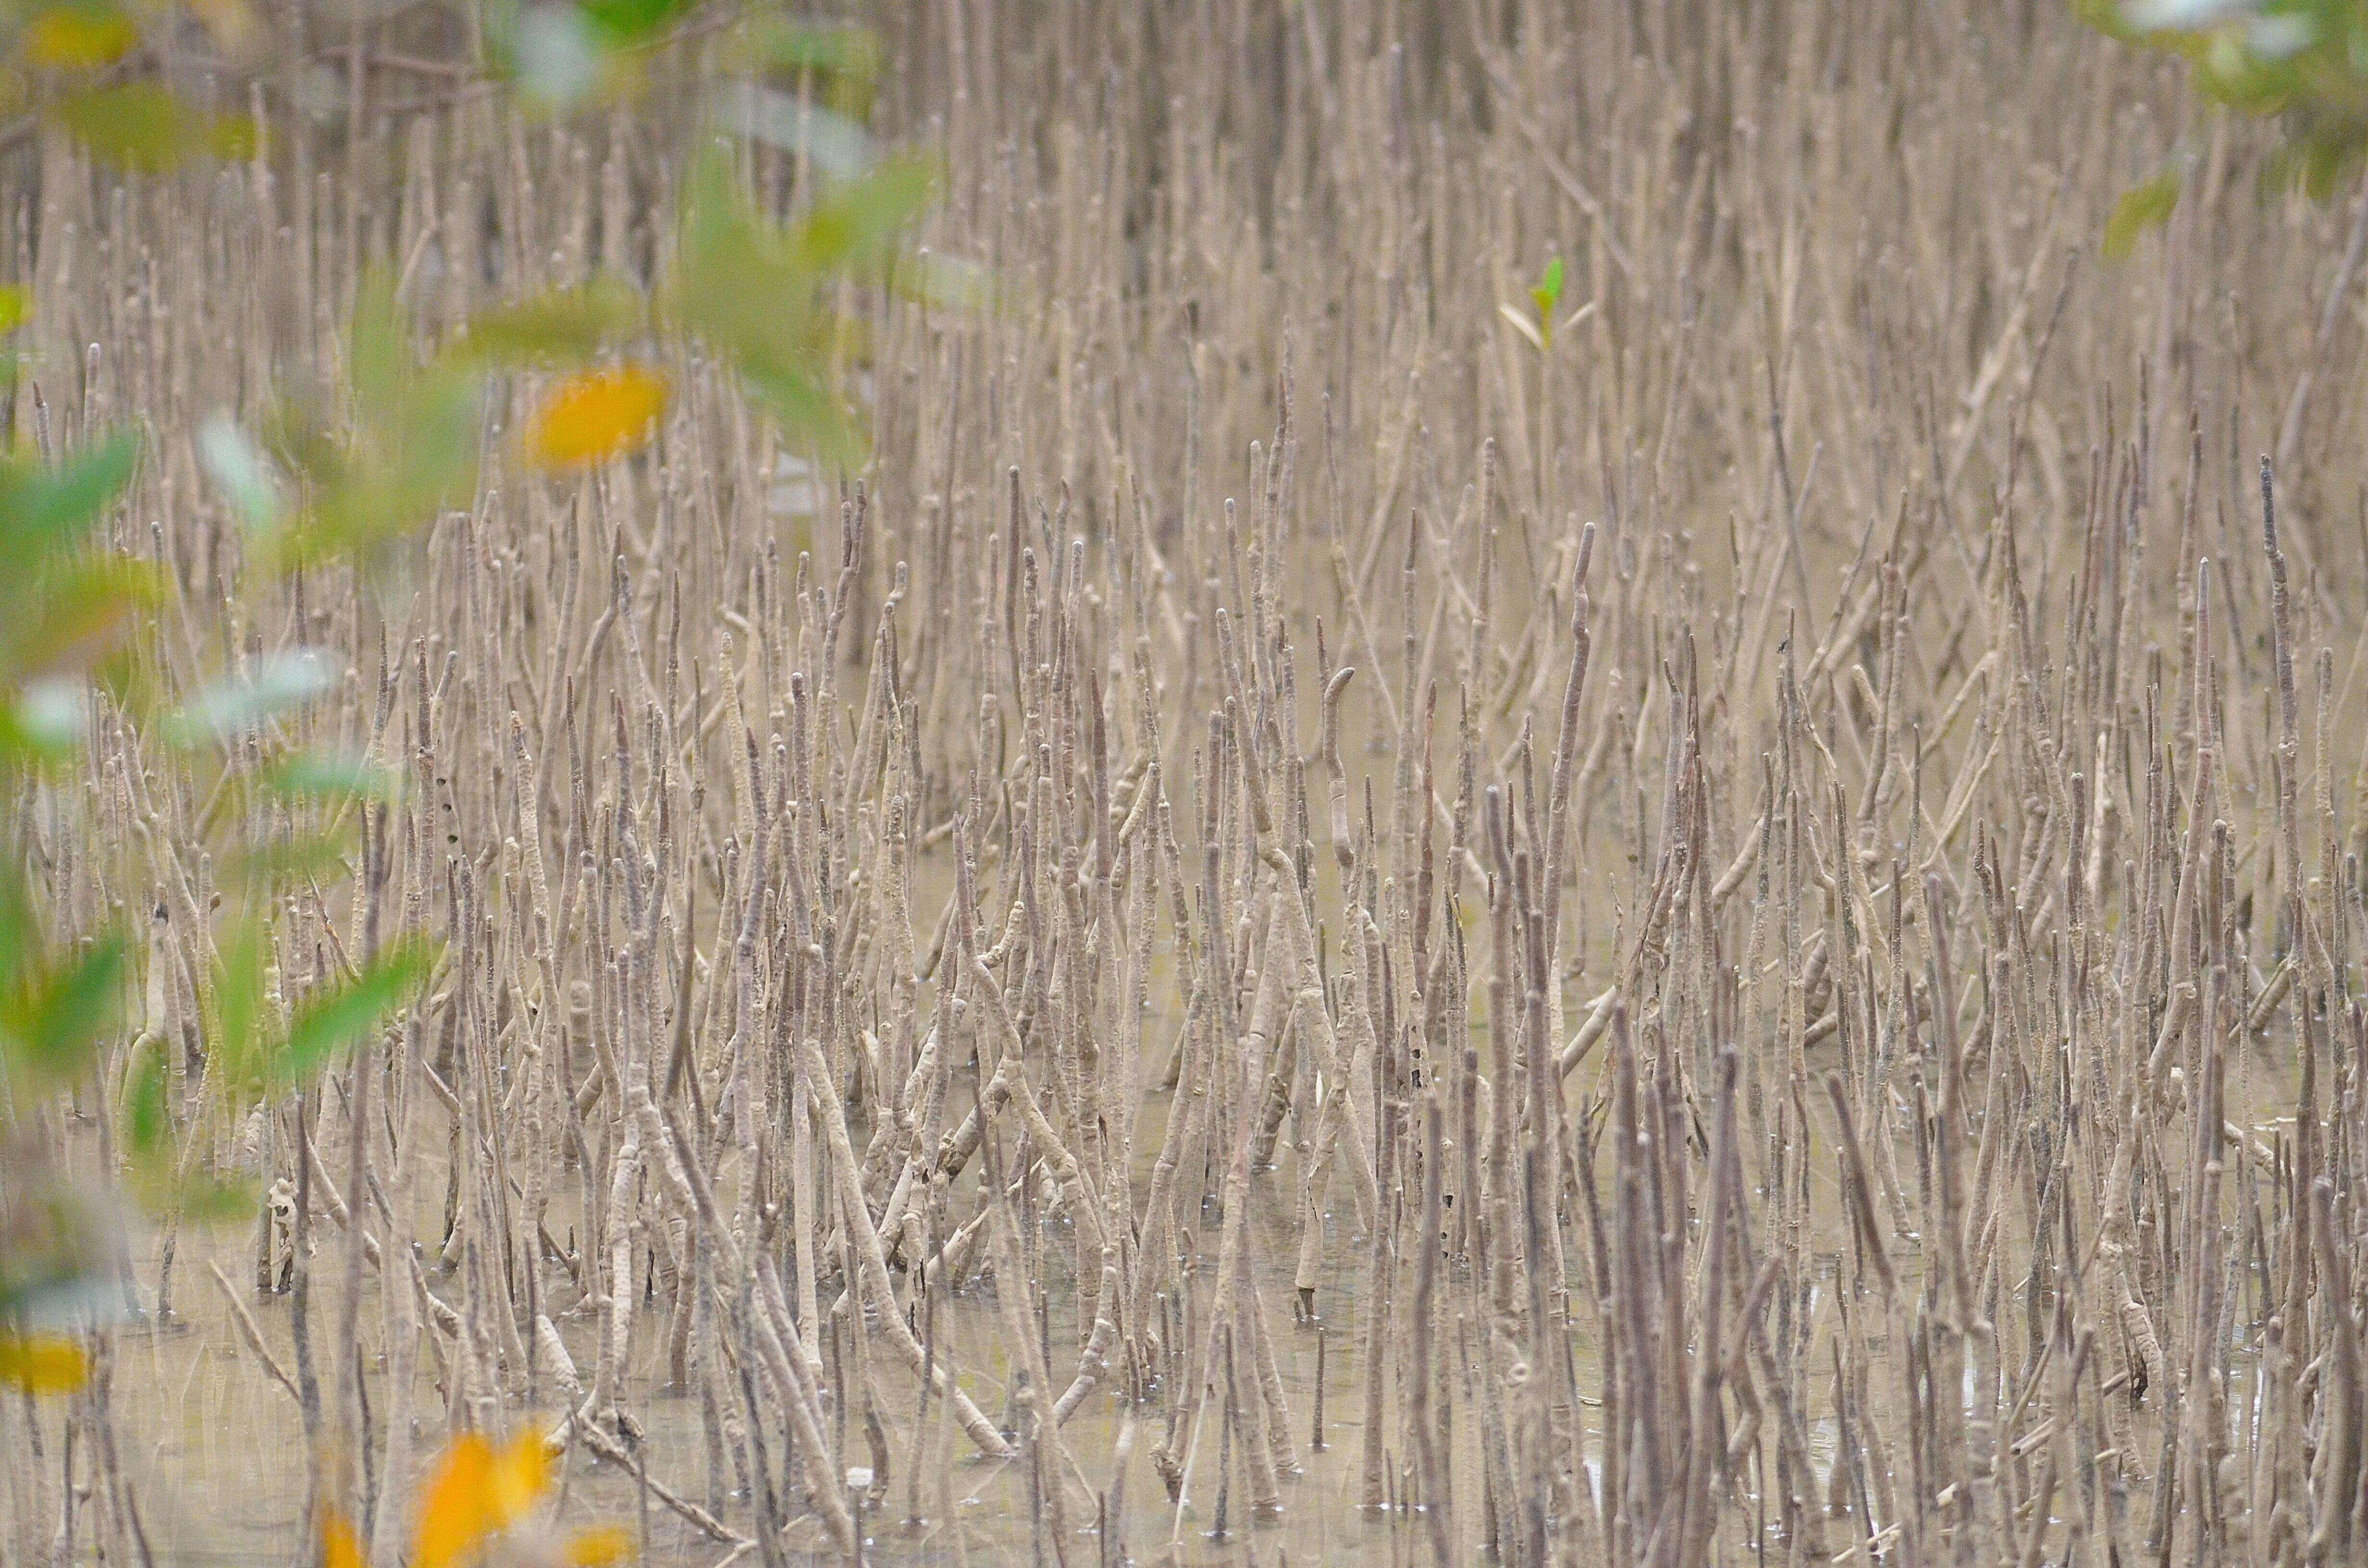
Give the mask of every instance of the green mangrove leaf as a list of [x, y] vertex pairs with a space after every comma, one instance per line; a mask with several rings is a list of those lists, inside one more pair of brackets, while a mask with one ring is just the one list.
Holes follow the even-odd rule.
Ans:
[[283, 1085], [300, 1084], [323, 1066], [333, 1054], [377, 1026], [417, 992], [432, 970], [438, 953], [425, 938], [410, 937], [391, 944], [350, 978], [330, 983], [313, 994], [295, 1010], [285, 1041], [272, 1058], [273, 1078]]

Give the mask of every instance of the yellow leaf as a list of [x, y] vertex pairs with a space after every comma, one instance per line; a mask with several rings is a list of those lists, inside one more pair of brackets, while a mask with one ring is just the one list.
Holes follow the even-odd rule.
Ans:
[[446, 1451], [422, 1493], [415, 1535], [414, 1568], [450, 1568], [465, 1559], [492, 1527], [490, 1516], [491, 1478], [495, 1458], [484, 1437], [472, 1432], [460, 1435]]
[[625, 1560], [632, 1552], [630, 1539], [625, 1531], [616, 1527], [596, 1527], [577, 1532], [566, 1542], [565, 1556], [570, 1568], [608, 1568]]
[[211, 116], [204, 125], [203, 137], [207, 152], [212, 158], [226, 162], [241, 162], [254, 158], [262, 143], [262, 133], [256, 121], [246, 115], [222, 115]]
[[364, 1568], [364, 1561], [352, 1526], [343, 1514], [333, 1509], [324, 1516], [322, 1526], [323, 1568]]
[[512, 1442], [495, 1458], [489, 1480], [489, 1513], [492, 1528], [498, 1530], [508, 1528], [530, 1510], [549, 1483], [549, 1457], [539, 1433], [529, 1426], [521, 1429]]
[[13, 331], [24, 322], [29, 312], [30, 301], [29, 291], [19, 285], [0, 286], [0, 335]]
[[523, 439], [529, 460], [547, 469], [602, 460], [637, 445], [666, 402], [667, 385], [663, 376], [641, 367], [630, 365], [576, 375], [563, 381], [533, 419]]
[[549, 1456], [540, 1434], [529, 1426], [497, 1452], [480, 1433], [464, 1433], [452, 1442], [423, 1490], [415, 1536], [413, 1568], [454, 1568], [469, 1560], [484, 1539], [508, 1529], [529, 1513], [550, 1484]]
[[0, 1337], [0, 1381], [34, 1395], [70, 1392], [82, 1387], [87, 1377], [87, 1362], [79, 1345], [58, 1336], [38, 1335], [27, 1337]]
[[40, 69], [57, 71], [97, 69], [120, 58], [138, 42], [138, 33], [130, 21], [120, 14], [62, 6], [40, 13], [27, 25], [21, 36], [21, 48], [27, 62]]

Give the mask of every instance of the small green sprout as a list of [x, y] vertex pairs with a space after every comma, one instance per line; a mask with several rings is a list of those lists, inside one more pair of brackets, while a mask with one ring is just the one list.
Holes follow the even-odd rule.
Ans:
[[1562, 292], [1565, 272], [1563, 258], [1557, 253], [1549, 259], [1540, 281], [1530, 291], [1536, 312], [1537, 324], [1542, 347], [1550, 347], [1553, 331], [1553, 316]]
[[[1565, 265], [1559, 254], [1550, 258], [1539, 280], [1529, 291], [1534, 315], [1523, 312], [1509, 302], [1500, 302], [1497, 310], [1506, 322], [1541, 354], [1549, 353], [1556, 325], [1554, 315], [1562, 294], [1565, 279]], [[1592, 299], [1564, 317], [1559, 324], [1565, 329], [1577, 324], [1593, 312], [1597, 302]]]

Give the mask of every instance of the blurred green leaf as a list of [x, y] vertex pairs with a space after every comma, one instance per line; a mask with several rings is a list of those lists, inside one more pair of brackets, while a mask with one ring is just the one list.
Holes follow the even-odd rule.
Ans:
[[916, 155], [900, 155], [883, 160], [862, 177], [828, 187], [791, 229], [795, 259], [814, 272], [865, 271], [884, 263], [902, 231], [932, 200], [938, 180], [929, 162]]
[[514, 0], [495, 0], [484, 17], [487, 51], [496, 70], [512, 80], [528, 104], [546, 109], [566, 109], [632, 79], [633, 51], [655, 40], [666, 27], [689, 12], [694, 0], [542, 0], [520, 6]]
[[758, 61], [779, 70], [814, 72], [861, 88], [867, 94], [878, 80], [882, 56], [878, 36], [870, 29], [855, 26], [792, 20], [782, 17], [762, 17], [752, 27], [749, 41]]
[[329, 801], [350, 800], [392, 801], [397, 790], [397, 778], [391, 770], [369, 762], [367, 758], [316, 747], [299, 750], [282, 756], [266, 768], [258, 781], [267, 791], [285, 797]]
[[758, 219], [726, 155], [712, 148], [697, 159], [686, 176], [671, 310], [672, 319], [727, 355], [769, 357], [778, 352], [795, 352], [808, 330], [808, 312], [800, 298], [778, 232]]
[[647, 308], [639, 291], [619, 276], [603, 273], [577, 287], [552, 290], [490, 309], [471, 319], [455, 352], [480, 364], [503, 367], [581, 363], [610, 343], [647, 331]]
[[310, 880], [326, 882], [342, 879], [347, 873], [358, 830], [353, 824], [339, 826], [274, 833], [229, 851], [223, 858], [222, 869], [226, 880], [243, 881], [257, 888], [279, 888]]
[[575, 104], [592, 94], [603, 76], [603, 50], [589, 19], [575, 6], [564, 4], [532, 5], [518, 18], [507, 42], [508, 67], [526, 98], [552, 108]]
[[[371, 271], [360, 282], [346, 332], [347, 372], [352, 391], [359, 400], [378, 400], [399, 396], [416, 376], [416, 359], [393, 279], [383, 269]], [[375, 411], [365, 402], [362, 413], [366, 423]]]
[[259, 1200], [255, 1183], [244, 1179], [194, 1172], [175, 1183], [171, 1192], [171, 1206], [183, 1219], [200, 1223], [213, 1222], [253, 1214]]
[[19, 51], [26, 62], [40, 70], [55, 72], [88, 72], [113, 62], [139, 43], [139, 34], [131, 18], [113, 6], [76, 0], [39, 10], [26, 24], [19, 37]]
[[17, 1124], [0, 1120], [0, 1195], [9, 1200], [0, 1206], [0, 1320], [15, 1330], [79, 1326], [106, 1322], [120, 1309], [123, 1298], [115, 1265], [124, 1240], [116, 1209], [104, 1184], [73, 1180], [29, 1153], [24, 1140], [10, 1138]]
[[0, 987], [12, 995], [27, 986], [40, 969], [42, 947], [39, 916], [32, 902], [22, 864], [9, 858], [0, 860]]
[[714, 107], [717, 120], [731, 130], [809, 160], [816, 170], [836, 180], [860, 176], [877, 163], [880, 150], [870, 132], [852, 119], [827, 107], [755, 83], [737, 83], [720, 89]]
[[316, 649], [298, 649], [269, 656], [253, 669], [221, 678], [205, 687], [167, 722], [166, 733], [176, 744], [188, 745], [206, 740], [224, 740], [254, 731], [268, 720], [293, 710], [335, 687], [336, 674], [328, 659]]
[[256, 1213], [256, 1184], [237, 1178], [195, 1172], [180, 1180], [173, 1190], [173, 1206], [182, 1218], [204, 1224]]
[[2174, 210], [2182, 181], [2179, 168], [2167, 168], [2123, 193], [2117, 201], [2106, 223], [2101, 243], [2103, 253], [2108, 258], [2120, 259], [2130, 255], [2141, 234], [2166, 222]]
[[81, 89], [56, 101], [50, 111], [58, 124], [101, 159], [138, 172], [164, 173], [195, 157], [234, 159], [251, 155], [257, 139], [254, 123], [243, 116], [216, 114], [194, 108], [157, 83], [138, 81]]
[[53, 565], [10, 590], [0, 590], [0, 602], [23, 597], [14, 608], [15, 624], [0, 625], [0, 670], [11, 681], [28, 682], [62, 673], [90, 671], [104, 664], [119, 650], [142, 614], [162, 601], [164, 594], [157, 570], [151, 563], [119, 555], [99, 555]]
[[883, 160], [860, 178], [825, 185], [810, 208], [785, 228], [758, 217], [727, 156], [712, 149], [696, 163], [687, 177], [677, 250], [678, 268], [666, 303], [668, 318], [728, 358], [750, 392], [794, 443], [829, 460], [847, 460], [860, 448], [856, 429], [825, 372], [835, 322], [820, 296], [828, 279], [886, 270], [905, 228], [935, 193], [935, 174], [928, 161], [905, 155]]
[[746, 389], [782, 429], [825, 464], [854, 461], [860, 456], [860, 441], [844, 408], [825, 381], [795, 362], [777, 365], [743, 365], [742, 377]]
[[266, 980], [268, 936], [259, 918], [250, 913], [237, 919], [218, 940], [212, 991], [216, 1056], [214, 1064], [226, 1090], [240, 1090], [255, 1084], [264, 1016], [267, 1008]]
[[372, 274], [359, 290], [347, 333], [348, 400], [358, 417], [349, 435], [335, 435], [306, 409], [283, 405], [268, 433], [271, 446], [303, 482], [306, 504], [296, 524], [281, 531], [258, 561], [265, 569], [282, 571], [341, 557], [362, 555], [432, 519], [444, 507], [464, 502], [473, 490], [480, 439], [479, 409], [482, 371], [464, 360], [417, 363], [412, 333], [384, 274]]
[[99, 1038], [114, 1024], [120, 1011], [128, 949], [120, 931], [109, 931], [54, 970], [15, 1012], [11, 1029], [24, 1067], [51, 1083], [67, 1079], [87, 1068]]
[[256, 1182], [241, 1177], [198, 1170], [181, 1173], [161, 1157], [171, 1148], [169, 1136], [154, 1152], [131, 1165], [127, 1185], [142, 1208], [156, 1215], [172, 1214], [186, 1221], [201, 1224], [253, 1216], [261, 1199]]
[[57, 766], [72, 760], [85, 738], [87, 727], [88, 686], [83, 681], [59, 676], [47, 676], [24, 683], [11, 702], [0, 702], [0, 767], [25, 768]]
[[271, 1062], [274, 1079], [284, 1085], [302, 1082], [325, 1063], [329, 1057], [379, 1024], [415, 994], [432, 970], [437, 949], [423, 938], [413, 937], [388, 946], [354, 976], [324, 986], [305, 1000], [293, 1017], [285, 1041]]
[[131, 480], [138, 463], [139, 443], [135, 432], [125, 427], [72, 452], [54, 469], [19, 460], [0, 468], [0, 552], [17, 563], [55, 553], [78, 542]]
[[165, 1149], [170, 1131], [166, 1102], [168, 1063], [164, 1040], [152, 1035], [143, 1038], [138, 1045], [127, 1081], [124, 1104], [124, 1133], [126, 1143], [135, 1157], [145, 1159]]
[[252, 535], [275, 532], [285, 517], [285, 503], [271, 471], [269, 460], [250, 437], [224, 414], [215, 413], [203, 419], [197, 432], [197, 450], [208, 476]]
[[[2351, 0], [2074, 0], [2075, 14], [2095, 28], [2124, 43], [2174, 55], [2189, 64], [2191, 85], [2203, 98], [2236, 112], [2275, 121], [2282, 142], [2262, 165], [2266, 179], [2298, 184], [2314, 198], [2324, 199], [2368, 157], [2368, 5]], [[2116, 238], [2135, 233], [2124, 222]]]
[[579, 0], [575, 8], [613, 44], [624, 44], [643, 39], [689, 9], [693, 0]]
[[727, 158], [712, 150], [693, 165], [686, 188], [670, 313], [678, 325], [731, 361], [750, 391], [792, 438], [823, 441], [836, 451], [846, 447], [841, 418], [810, 369], [823, 352], [814, 273], [795, 259], [783, 232], [757, 217]]
[[126, 947], [121, 931], [108, 931], [52, 966], [36, 966], [30, 984], [11, 992], [7, 1005], [7, 1040], [14, 1063], [42, 1083], [60, 1083], [86, 1069], [104, 1032], [113, 1027], [123, 1001], [123, 973], [126, 970]]
[[967, 258], [947, 256], [921, 246], [911, 257], [898, 260], [890, 278], [891, 286], [900, 295], [941, 309], [966, 312], [988, 309], [996, 301], [994, 280], [986, 268]]

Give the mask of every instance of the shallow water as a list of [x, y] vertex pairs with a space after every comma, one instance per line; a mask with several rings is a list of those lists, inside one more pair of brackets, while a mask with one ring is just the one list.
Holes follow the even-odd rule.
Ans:
[[[1167, 1391], [1155, 1387], [1134, 1411], [1133, 1455], [1120, 1490], [1108, 1485], [1130, 1402], [1106, 1384], [1085, 1400], [1062, 1432], [1075, 1466], [1065, 1538], [1039, 1524], [1025, 1460], [986, 1461], [946, 1423], [915, 1498], [907, 1464], [913, 1408], [890, 1408], [891, 1464], [883, 1494], [864, 1514], [864, 1562], [884, 1563], [1041, 1562], [1064, 1568], [1129, 1562], [1193, 1564], [1428, 1561], [1422, 1519], [1412, 1510], [1361, 1506], [1365, 1246], [1344, 1195], [1327, 1213], [1315, 1321], [1300, 1321], [1293, 1284], [1297, 1176], [1287, 1135], [1277, 1147], [1280, 1165], [1253, 1178], [1251, 1259], [1290, 1406], [1299, 1470], [1281, 1478], [1279, 1515], [1250, 1518], [1237, 1463], [1221, 1535], [1213, 1437], [1205, 1431], [1182, 1499], [1170, 1500], [1150, 1457], [1164, 1433]], [[114, 1405], [122, 1456], [159, 1564], [279, 1561], [302, 1522], [307, 1481], [302, 1425], [294, 1402], [253, 1359], [207, 1267], [217, 1264], [246, 1302], [281, 1366], [294, 1370], [290, 1296], [253, 1293], [253, 1229], [233, 1223], [181, 1233], [174, 1267], [175, 1321], [163, 1332], [131, 1322], [116, 1336]], [[620, 1403], [640, 1424], [654, 1477], [743, 1528], [746, 1502], [710, 1482], [698, 1403], [666, 1386], [666, 1304], [661, 1297], [635, 1314], [631, 1367]], [[756, 1552], [707, 1538], [641, 1492], [631, 1473], [575, 1446], [558, 1482], [562, 1517], [570, 1527], [598, 1521], [643, 1533], [652, 1562], [708, 1566]], [[990, 1415], [1007, 1411], [1007, 1331], [991, 1277], [974, 1277], [939, 1304], [938, 1331], [964, 1388]], [[1040, 1221], [1053, 1379], [1064, 1383], [1076, 1358], [1072, 1233], [1065, 1220]], [[1451, 1462], [1456, 1536], [1466, 1538], [1482, 1512], [1480, 1451], [1458, 1360]], [[2245, 1124], [2266, 1144], [2290, 1123], [2291, 1088], [2283, 1065], [2254, 1056]], [[343, 1235], [318, 1219], [313, 1306], [323, 1386]], [[1821, 1490], [1839, 1441], [1825, 1380], [1811, 1378], [1810, 1447]], [[444, 1187], [442, 1138], [428, 1139], [414, 1193], [421, 1235], [439, 1234], [430, 1206]], [[1157, 1146], [1169, 1096], [1148, 1096], [1137, 1126], [1137, 1199]], [[791, 1562], [840, 1561], [811, 1517], [792, 1520], [783, 1548]], [[553, 1319], [579, 1368], [590, 1368], [597, 1324], [588, 1313], [563, 1311]], [[426, 1353], [413, 1409], [439, 1424], [445, 1403]], [[1820, 1321], [1827, 1314], [1842, 1256], [1822, 1250], [1814, 1260]], [[1581, 1392], [1590, 1401], [1601, 1379], [1586, 1330], [1573, 1329]], [[839, 1421], [835, 1400], [825, 1414], [847, 1463], [870, 1460], [862, 1434]], [[366, 1365], [375, 1465], [385, 1399], [383, 1366]], [[1196, 1243], [1201, 1273], [1214, 1265], [1218, 1213], [1208, 1202]], [[153, 1234], [136, 1247], [140, 1289], [153, 1297], [159, 1249]], [[1839, 1185], [1830, 1168], [1812, 1171], [1812, 1207], [1839, 1206]], [[363, 1319], [374, 1346], [379, 1312], [375, 1274], [365, 1273]], [[883, 1378], [891, 1405], [913, 1397], [914, 1379]], [[1464, 1301], [1464, 1271], [1451, 1267], [1441, 1279], [1457, 1307]], [[431, 1451], [444, 1433], [423, 1418], [417, 1446]], [[554, 1390], [537, 1413], [547, 1423], [564, 1410]], [[1910, 1280], [1921, 1272], [1913, 1251], [1894, 1259]], [[427, 1259], [429, 1288], [443, 1296], [450, 1284]], [[1441, 1353], [1461, 1358], [1469, 1339], [1450, 1334]], [[1319, 1342], [1326, 1384], [1316, 1447]], [[1819, 1235], [1847, 1234], [1837, 1207]], [[392, 1489], [387, 1506], [408, 1507], [408, 1487]], [[1593, 1409], [1582, 1406], [1593, 1469]], [[943, 1401], [931, 1401], [929, 1421], [943, 1424]]]
[[[1253, 1264], [1292, 1411], [1300, 1471], [1281, 1479], [1282, 1510], [1274, 1518], [1248, 1518], [1236, 1464], [1226, 1532], [1212, 1532], [1217, 1501], [1213, 1451], [1200, 1453], [1181, 1504], [1170, 1502], [1150, 1458], [1165, 1420], [1161, 1390], [1140, 1406], [1120, 1518], [1105, 1542], [1099, 1519], [1072, 1520], [1074, 1540], [1056, 1541], [1032, 1525], [1023, 1463], [979, 1459], [957, 1430], [938, 1438], [953, 1459], [923, 1476], [920, 1520], [910, 1517], [910, 1478], [891, 1470], [884, 1497], [865, 1514], [866, 1562], [926, 1563], [1025, 1560], [1076, 1564], [1128, 1559], [1195, 1564], [1380, 1560], [1414, 1547], [1413, 1517], [1362, 1509], [1361, 1388], [1349, 1375], [1360, 1361], [1363, 1254], [1338, 1212], [1329, 1216], [1315, 1323], [1295, 1321], [1295, 1176], [1287, 1165], [1255, 1180]], [[239, 1226], [182, 1234], [175, 1265], [176, 1320], [165, 1333], [131, 1325], [118, 1338], [115, 1409], [159, 1563], [248, 1562], [280, 1557], [302, 1520], [306, 1486], [302, 1423], [293, 1402], [253, 1359], [205, 1267], [214, 1262], [243, 1293], [281, 1366], [293, 1370], [289, 1297], [251, 1295], [252, 1234]], [[708, 1502], [702, 1430], [695, 1402], [666, 1388], [664, 1303], [635, 1315], [632, 1371], [622, 1402], [641, 1425], [655, 1476], [695, 1501]], [[940, 1304], [939, 1327], [966, 1391], [991, 1415], [1004, 1406], [1003, 1318], [989, 1280], [973, 1279]], [[565, 1517], [640, 1526], [639, 1491], [631, 1474], [577, 1447], [569, 1453], [561, 1487]], [[1097, 1486], [1107, 1479], [1129, 1404], [1123, 1394], [1097, 1390], [1062, 1430], [1071, 1456]], [[734, 1549], [707, 1539], [655, 1503], [647, 1515], [652, 1561], [689, 1565], [720, 1562]], [[1069, 1226], [1059, 1220], [1043, 1224], [1048, 1285], [1066, 1301]], [[313, 1308], [317, 1326], [344, 1244], [325, 1221], [315, 1258]], [[554, 1321], [580, 1367], [591, 1365], [595, 1321], [571, 1312]], [[810, 1518], [791, 1526], [793, 1561], [835, 1560]], [[1056, 1381], [1074, 1365], [1075, 1329], [1055, 1312], [1051, 1327]], [[1457, 1424], [1459, 1484], [1478, 1468], [1464, 1423]], [[416, 1410], [440, 1413], [443, 1402], [424, 1368]], [[1214, 1264], [1215, 1204], [1204, 1210], [1203, 1267]], [[383, 1408], [383, 1366], [370, 1365], [366, 1380], [374, 1412]], [[1140, 1133], [1155, 1141], [1167, 1096], [1147, 1104]], [[1326, 1381], [1319, 1449], [1315, 1446], [1319, 1338]], [[914, 1413], [894, 1410], [900, 1468]], [[850, 1462], [869, 1456], [860, 1435], [849, 1431], [840, 1448]], [[365, 1285], [364, 1322], [378, 1321], [375, 1276]], [[140, 1278], [154, 1290], [154, 1242]], [[738, 1522], [737, 1499], [725, 1498], [724, 1519]], [[440, 1175], [427, 1176], [421, 1190], [441, 1190]], [[423, 1447], [440, 1435], [422, 1424]]]

